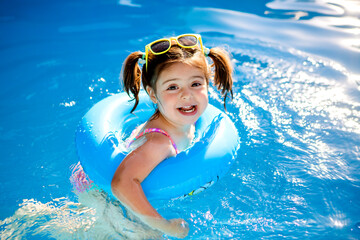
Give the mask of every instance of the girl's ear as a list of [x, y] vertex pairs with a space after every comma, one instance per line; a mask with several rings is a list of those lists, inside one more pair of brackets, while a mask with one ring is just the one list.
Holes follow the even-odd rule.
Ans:
[[157, 99], [155, 94], [155, 90], [149, 86], [146, 86], [146, 90], [151, 100], [154, 104], [157, 104]]

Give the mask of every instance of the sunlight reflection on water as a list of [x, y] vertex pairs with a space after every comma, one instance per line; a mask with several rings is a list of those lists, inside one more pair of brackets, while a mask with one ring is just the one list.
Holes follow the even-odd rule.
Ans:
[[[242, 143], [236, 161], [229, 173], [214, 186], [200, 194], [182, 201], [159, 203], [159, 210], [167, 217], [184, 217], [190, 224], [191, 230], [189, 238], [204, 239], [271, 239], [279, 237], [302, 238], [355, 239], [360, 237], [359, 201], [360, 133], [360, 86], [359, 63], [360, 1], [343, 0], [311, 1], [273, 1], [267, 3], [264, 12], [252, 13], [222, 8], [210, 1], [207, 7], [200, 2], [190, 8], [169, 4], [169, 12], [149, 11], [145, 2], [141, 5], [134, 1], [120, 0], [116, 7], [129, 7], [120, 14], [109, 7], [105, 19], [92, 18], [86, 23], [86, 17], [79, 22], [65, 21], [52, 25], [59, 35], [53, 42], [61, 42], [65, 47], [53, 52], [49, 34], [40, 40], [30, 38], [6, 45], [3, 50], [9, 61], [1, 65], [6, 77], [16, 73], [17, 82], [1, 90], [4, 95], [2, 121], [15, 122], [16, 126], [2, 122], [0, 138], [4, 144], [15, 143], [18, 148], [3, 149], [4, 155], [16, 163], [3, 161], [7, 181], [2, 184], [6, 201], [15, 195], [3, 209], [21, 199], [15, 213], [0, 222], [1, 237], [6, 239], [27, 238], [86, 239], [90, 238], [131, 239], [157, 238], [159, 233], [149, 229], [123, 210], [116, 202], [110, 201], [98, 191], [73, 196], [60, 182], [68, 168], [67, 163], [77, 162], [74, 146], [70, 144], [77, 123], [86, 109], [99, 100], [118, 91], [118, 73], [107, 74], [120, 69], [122, 60], [131, 51], [140, 49], [156, 35], [171, 35], [185, 31], [201, 33], [206, 46], [225, 45], [233, 54], [235, 69], [234, 99], [227, 104], [229, 114], [241, 134]], [[36, 181], [24, 185], [29, 192], [14, 191], [15, 186], [19, 186], [17, 172], [39, 176]], [[210, 92], [211, 103], [221, 108], [221, 96], [211, 87]], [[61, 189], [64, 197], [43, 203], [39, 200], [44, 195], [52, 199], [56, 189]], [[16, 23], [17, 17], [0, 16], [0, 21], [10, 21], [8, 27]], [[43, 194], [33, 192], [36, 184], [40, 184]], [[19, 139], [25, 139], [30, 143], [26, 149]], [[172, 25], [158, 24], [165, 17]], [[41, 54], [50, 54], [38, 56], [42, 45], [46, 45]], [[75, 48], [81, 45], [86, 46], [78, 52]], [[19, 50], [17, 54], [7, 54], [15, 49]], [[66, 137], [57, 138], [64, 130]], [[34, 48], [34, 54], [26, 48]], [[18, 119], [26, 119], [26, 123]]]

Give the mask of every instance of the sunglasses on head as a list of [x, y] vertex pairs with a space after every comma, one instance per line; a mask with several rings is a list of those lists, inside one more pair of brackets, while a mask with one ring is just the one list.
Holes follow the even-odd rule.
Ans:
[[164, 38], [155, 41], [150, 43], [145, 46], [145, 58], [146, 70], [147, 72], [148, 58], [149, 50], [152, 54], [156, 55], [160, 55], [165, 53], [170, 50], [172, 44], [172, 40], [176, 41], [177, 45], [183, 48], [192, 48], [200, 44], [200, 47], [203, 52], [205, 51], [204, 46], [203, 47], [201, 36], [198, 34], [184, 34], [176, 37]]

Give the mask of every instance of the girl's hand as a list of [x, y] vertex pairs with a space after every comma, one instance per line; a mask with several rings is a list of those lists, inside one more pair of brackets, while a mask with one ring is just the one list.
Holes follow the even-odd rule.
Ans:
[[142, 219], [143, 221], [153, 228], [158, 230], [166, 234], [167, 235], [179, 238], [184, 238], [188, 235], [189, 229], [189, 227], [187, 223], [182, 219], [175, 219], [167, 220], [163, 218], [155, 218], [143, 216]]
[[169, 223], [165, 233], [169, 235], [174, 236], [178, 238], [184, 238], [188, 235], [189, 229], [188, 223], [182, 219], [172, 219], [168, 221]]

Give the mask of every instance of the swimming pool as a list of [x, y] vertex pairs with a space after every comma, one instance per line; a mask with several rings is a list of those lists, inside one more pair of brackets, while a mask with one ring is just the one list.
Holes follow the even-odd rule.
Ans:
[[[2, 85], [0, 89], [0, 146], [1, 150], [0, 171], [0, 223], [1, 239], [146, 239], [156, 234], [135, 221], [114, 203], [107, 202], [100, 194], [74, 195], [69, 181], [71, 165], [77, 162], [74, 138], [75, 129], [81, 117], [93, 104], [107, 96], [119, 91], [119, 74], [122, 62], [129, 52], [143, 49], [145, 44], [160, 37], [190, 32], [201, 33], [206, 46], [223, 45], [232, 52], [235, 68], [234, 100], [227, 104], [229, 114], [240, 133], [242, 143], [236, 160], [226, 177], [204, 192], [181, 201], [159, 203], [160, 212], [166, 217], [182, 217], [190, 223], [189, 239], [319, 239], [360, 239], [360, 233], [360, 19], [360, 4], [356, 0], [298, 1], [220, 1], [152, 1], [148, 3], [127, 0], [85, 1], [37, 1], [6, 0], [0, 2], [0, 77]], [[222, 108], [218, 93], [211, 91], [211, 104]]]

